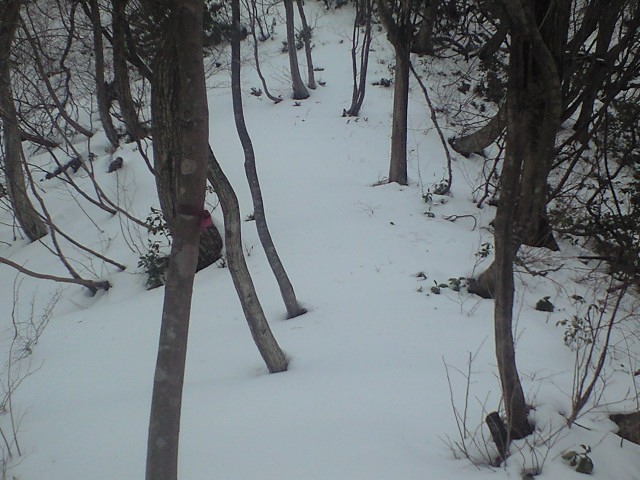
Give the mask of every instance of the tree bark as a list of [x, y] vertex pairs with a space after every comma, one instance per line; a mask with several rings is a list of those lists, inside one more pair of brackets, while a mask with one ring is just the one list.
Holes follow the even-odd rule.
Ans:
[[253, 51], [256, 70], [261, 82], [265, 95], [276, 104], [281, 102], [282, 100], [281, 96], [276, 97], [270, 93], [267, 83], [260, 66], [259, 51], [258, 45], [259, 41], [256, 31], [256, 25], [262, 30], [261, 24], [258, 18], [258, 14], [256, 0], [251, 0], [249, 8], [249, 16], [251, 24], [251, 32], [253, 43]]
[[240, 83], [241, 79], [240, 38], [241, 29], [240, 20], [240, 7], [239, 0], [232, 0], [232, 16], [233, 26], [231, 48], [232, 60], [231, 65], [232, 83], [232, 99], [235, 124], [243, 149], [245, 159], [244, 166], [252, 197], [256, 225], [259, 238], [265, 252], [267, 259], [276, 279], [287, 310], [288, 318], [294, 318], [306, 312], [298, 303], [295, 292], [278, 254], [268, 227], [259, 180], [256, 167], [255, 154], [249, 133], [246, 126], [243, 110], [241, 87]]
[[439, 0], [427, 0], [423, 2], [422, 17], [418, 30], [412, 43], [411, 52], [420, 55], [433, 55], [434, 53], [433, 36], [436, 16]]
[[270, 373], [286, 372], [288, 361], [272, 333], [263, 311], [244, 257], [241, 232], [241, 222], [239, 206], [235, 192], [221, 168], [212, 150], [209, 147], [208, 168], [208, 178], [218, 195], [223, 212], [225, 228], [225, 243], [229, 270], [245, 316], [255, 343]]
[[518, 192], [519, 172], [522, 160], [514, 150], [518, 144], [507, 144], [507, 151], [501, 179], [501, 193], [499, 205], [494, 223], [495, 256], [494, 265], [496, 277], [494, 313], [494, 332], [496, 355], [510, 437], [515, 439], [522, 438], [531, 433], [532, 429], [528, 422], [528, 409], [518, 373], [515, 356], [515, 349], [512, 330], [514, 291], [513, 264], [515, 256], [514, 247], [513, 224], [516, 220], [516, 211], [514, 203]]
[[298, 64], [295, 35], [293, 1], [294, 0], [284, 0], [287, 36], [287, 44], [289, 61], [292, 80], [293, 99], [299, 100], [308, 98], [310, 95], [301, 77]]
[[20, 132], [11, 85], [11, 47], [18, 24], [21, 2], [20, 0], [3, 0], [0, 4], [0, 119], [2, 117], [4, 146], [4, 171], [8, 194], [11, 205], [18, 223], [29, 240], [34, 241], [46, 235], [48, 231], [46, 226], [32, 204], [28, 194], [22, 159], [23, 155]]
[[408, 46], [400, 44], [394, 45], [395, 51], [395, 61], [396, 59], [394, 82], [394, 95], [392, 124], [391, 147], [390, 165], [389, 174], [389, 184], [395, 182], [402, 185], [407, 185], [408, 181], [407, 166], [407, 148], [408, 108], [409, 83], [410, 61], [410, 54]]
[[176, 480], [178, 476], [178, 450], [182, 396], [193, 285], [198, 257], [199, 233], [201, 218], [205, 196], [208, 146], [209, 121], [203, 59], [202, 30], [203, 3], [196, 0], [173, 0], [167, 7], [169, 21], [167, 27], [175, 46], [178, 75], [173, 91], [177, 98], [177, 117], [174, 122], [177, 131], [175, 135], [177, 149], [171, 160], [176, 173], [176, 202], [178, 213], [175, 221], [165, 293], [152, 399], [147, 450], [146, 480]]
[[595, 57], [587, 75], [589, 82], [585, 84], [584, 89], [581, 96], [582, 100], [580, 114], [574, 126], [574, 131], [582, 133], [579, 136], [582, 142], [586, 144], [589, 138], [588, 130], [593, 112], [593, 108], [599, 91], [607, 77], [610, 75], [610, 66], [606, 64], [604, 60], [608, 51], [617, 21], [620, 9], [625, 0], [614, 0], [605, 5], [601, 2], [596, 2], [599, 4], [598, 29], [595, 52], [594, 53]]
[[127, 63], [126, 34], [126, 10], [127, 0], [112, 0], [112, 29], [113, 35], [112, 42], [113, 52], [114, 86], [118, 103], [126, 129], [131, 141], [135, 141], [144, 138], [146, 132], [140, 123], [135, 105], [131, 93], [131, 87]]
[[[522, 6], [519, 1], [513, 4], [503, 1], [511, 26], [511, 39], [507, 105], [507, 150], [516, 151], [521, 162], [518, 172], [518, 187], [514, 196], [503, 202], [513, 202], [517, 209], [514, 217], [512, 254], [514, 258], [521, 244], [558, 250], [558, 246], [553, 237], [546, 210], [548, 195], [547, 181], [555, 154], [555, 138], [560, 127], [563, 104], [561, 84], [561, 68], [568, 27], [567, 1], [555, 2], [553, 9], [548, 0], [536, 0], [535, 5]], [[469, 291], [485, 298], [493, 298], [497, 291], [498, 273], [496, 265], [492, 265], [470, 284]], [[542, 22], [543, 17], [548, 19], [539, 28], [536, 22]], [[510, 157], [506, 154], [503, 172]], [[503, 204], [501, 191], [498, 209]]]
[[303, 4], [303, 0], [296, 0], [297, 7], [301, 21], [302, 27], [301, 33], [304, 45], [305, 53], [307, 64], [308, 79], [307, 86], [310, 89], [314, 90], [317, 88], [315, 79], [312, 55], [311, 38], [312, 32], [307, 22]]
[[377, 0], [378, 16], [385, 29], [389, 42], [393, 45], [395, 52], [394, 94], [390, 165], [388, 182], [406, 185], [408, 180], [407, 173], [407, 124], [410, 64], [410, 54], [414, 37], [415, 26], [412, 19], [418, 13], [414, 10], [420, 8], [420, 5], [402, 0]]
[[488, 123], [478, 130], [462, 137], [452, 139], [449, 143], [455, 151], [467, 157], [472, 154], [482, 154], [484, 149], [488, 147], [496, 141], [503, 131], [506, 125], [506, 108], [503, 104]]
[[[155, 47], [155, 55], [152, 63], [151, 94], [152, 127], [155, 176], [159, 201], [163, 216], [172, 235], [176, 227], [178, 213], [176, 193], [177, 172], [173, 159], [179, 155], [180, 149], [178, 134], [179, 128], [176, 122], [180, 106], [179, 88], [179, 55], [170, 28], [158, 28], [158, 43]], [[222, 239], [216, 228], [212, 226], [202, 233], [198, 266], [198, 270], [209, 266], [221, 257]]]
[[[351, 57], [352, 61], [353, 83], [352, 99], [350, 107], [343, 111], [343, 116], [358, 116], [360, 110], [364, 101], [366, 89], [366, 84], [370, 47], [372, 39], [371, 33], [372, 25], [373, 0], [359, 0], [355, 2], [356, 10], [356, 16], [353, 27]], [[365, 27], [360, 46], [360, 27]], [[360, 47], [359, 52], [359, 63], [358, 60], [358, 47]], [[360, 11], [364, 8], [364, 12]]]
[[531, 3], [505, 1], [503, 3], [511, 24], [511, 36], [507, 101], [507, 133], [506, 150], [501, 180], [501, 191], [495, 222], [495, 260], [489, 270], [496, 284], [490, 288], [495, 297], [495, 347], [510, 437], [516, 439], [526, 437], [532, 430], [527, 418], [528, 410], [516, 366], [512, 327], [514, 293], [513, 262], [519, 246], [539, 228], [536, 221], [544, 210], [547, 200], [546, 183], [555, 151], [555, 138], [560, 125], [562, 106], [561, 78], [559, 70], [566, 41], [568, 18], [567, 2], [556, 2], [552, 5], [550, 0], [537, 0]]
[[92, 26], [94, 49], [94, 60], [96, 91], [98, 110], [101, 122], [107, 138], [114, 150], [118, 148], [119, 144], [118, 135], [112, 121], [110, 111], [111, 103], [111, 99], [106, 89], [106, 83], [104, 71], [105, 66], [104, 59], [102, 35], [102, 27], [100, 15], [99, 5], [97, 0], [89, 0], [88, 7], [84, 3], [86, 13], [91, 20]]

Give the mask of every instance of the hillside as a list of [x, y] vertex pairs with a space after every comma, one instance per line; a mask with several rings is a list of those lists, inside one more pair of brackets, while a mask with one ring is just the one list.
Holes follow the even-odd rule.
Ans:
[[[245, 254], [271, 327], [290, 360], [289, 372], [269, 376], [253, 343], [224, 261], [196, 274], [180, 445], [181, 480], [227, 479], [299, 480], [448, 479], [467, 480], [521, 478], [522, 469], [540, 470], [539, 480], [582, 479], [560, 456], [566, 451], [589, 447], [594, 479], [640, 479], [640, 447], [617, 437], [609, 413], [636, 410], [637, 298], [629, 294], [621, 307], [602, 381], [578, 422], [567, 429], [577, 356], [585, 351], [566, 341], [573, 317], [584, 318], [606, 295], [608, 275], [578, 260], [582, 247], [560, 239], [560, 252], [526, 248], [527, 268], [547, 274], [535, 276], [519, 266], [516, 281], [516, 356], [537, 432], [513, 444], [506, 466], [492, 468], [486, 460], [497, 455], [483, 418], [501, 407], [493, 338], [493, 302], [454, 288], [451, 279], [470, 278], [491, 263], [493, 206], [476, 207], [485, 174], [485, 158], [454, 156], [452, 192], [445, 196], [432, 194], [433, 186], [446, 176], [446, 158], [421, 91], [413, 79], [410, 99], [409, 186], [382, 183], [388, 169], [393, 89], [369, 85], [360, 118], [341, 117], [351, 98], [350, 38], [354, 13], [347, 8], [328, 11], [313, 3], [306, 8], [314, 23], [314, 62], [323, 85], [302, 102], [290, 101], [286, 54], [281, 53], [282, 27], [279, 23], [276, 37], [262, 45], [262, 67], [272, 90], [286, 99], [277, 105], [248, 93], [259, 86], [247, 44], [243, 88], [247, 124], [254, 144], [269, 224], [276, 245], [307, 314], [289, 321], [252, 222], [243, 223]], [[41, 180], [54, 163], [47, 153], [27, 151], [38, 188], [56, 222], [67, 234], [128, 266], [124, 273], [63, 243], [69, 258], [82, 273], [110, 281], [112, 288], [93, 297], [80, 285], [64, 286], [23, 276], [6, 266], [0, 266], [2, 349], [4, 390], [16, 387], [0, 425], [6, 433], [16, 429], [21, 455], [10, 460], [8, 478], [23, 480], [130, 480], [143, 478], [150, 400], [164, 289], [147, 290], [138, 262], [149, 241], [145, 229], [91, 206], [59, 179]], [[131, 214], [143, 220], [158, 203], [154, 180], [134, 144], [123, 144], [117, 152], [107, 153], [105, 136], [99, 131], [90, 141], [76, 144], [82, 154], [95, 153], [93, 164], [98, 185]], [[229, 76], [223, 55], [209, 77], [210, 142], [239, 196], [243, 218], [253, 211], [232, 115]], [[42, 244], [16, 239], [9, 210], [0, 209], [0, 255], [36, 271], [64, 276], [64, 267]], [[382, 31], [374, 37], [369, 79], [388, 78], [392, 52]], [[208, 199], [216, 224], [222, 229], [222, 216], [214, 194]], [[553, 312], [536, 311], [536, 303], [547, 296], [556, 308]], [[119, 155], [125, 160], [122, 170], [107, 174], [109, 162]], [[79, 186], [92, 187], [81, 170], [75, 174]], [[43, 329], [35, 332], [48, 305], [52, 307]], [[17, 361], [16, 349], [30, 353]]]

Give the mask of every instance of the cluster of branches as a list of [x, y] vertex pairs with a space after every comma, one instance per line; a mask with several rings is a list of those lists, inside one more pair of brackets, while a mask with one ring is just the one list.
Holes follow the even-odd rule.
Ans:
[[[638, 220], [639, 202], [637, 174], [639, 147], [637, 133], [640, 123], [640, 111], [637, 106], [640, 71], [640, 8], [637, 2], [622, 0], [603, 2], [596, 0], [586, 2], [537, 0], [533, 2], [493, 1], [474, 8], [491, 33], [485, 45], [471, 55], [486, 64], [499, 65], [504, 74], [504, 82], [493, 82], [498, 91], [489, 100], [498, 102], [495, 116], [483, 127], [470, 134], [450, 140], [453, 148], [464, 155], [482, 153], [506, 134], [505, 144], [494, 164], [502, 167], [494, 188], [498, 206], [495, 221], [495, 261], [470, 286], [469, 291], [495, 300], [495, 331], [496, 351], [506, 413], [505, 446], [512, 439], [526, 436], [533, 430], [527, 418], [529, 410], [516, 368], [512, 329], [513, 303], [513, 264], [520, 245], [527, 245], [557, 250], [559, 246], [553, 235], [560, 233], [575, 242], [582, 241], [596, 253], [582, 259], [606, 261], [619, 290], [626, 291], [630, 284], [638, 284]], [[571, 423], [586, 404], [592, 389], [585, 389], [574, 406]]]

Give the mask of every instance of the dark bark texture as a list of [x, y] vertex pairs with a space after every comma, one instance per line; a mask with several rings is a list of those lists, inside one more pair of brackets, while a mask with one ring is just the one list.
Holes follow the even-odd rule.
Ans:
[[299, 100], [308, 98], [310, 95], [304, 83], [300, 74], [297, 55], [295, 36], [294, 15], [293, 0], [284, 0], [286, 22], [288, 55], [292, 80], [293, 99]]
[[[155, 28], [156, 42], [152, 68], [153, 75], [151, 80], [152, 94], [151, 99], [154, 166], [157, 190], [163, 216], [172, 235], [176, 227], [178, 209], [176, 196], [178, 172], [174, 160], [179, 155], [180, 149], [179, 127], [176, 122], [181, 103], [178, 89], [180, 85], [179, 59], [180, 55], [170, 26]], [[221, 257], [222, 239], [217, 229], [213, 226], [202, 233], [198, 266], [199, 270], [212, 264]]]
[[415, 9], [420, 7], [409, 2], [390, 0], [377, 0], [378, 14], [387, 34], [387, 38], [394, 48], [395, 52], [395, 63], [393, 117], [391, 141], [391, 149], [389, 175], [389, 183], [395, 182], [402, 185], [406, 185], [408, 181], [407, 168], [407, 124], [410, 64], [410, 54], [414, 37], [415, 26], [413, 22], [416, 15]]
[[107, 138], [115, 151], [119, 144], [119, 139], [110, 114], [111, 100], [106, 87], [104, 53], [103, 49], [102, 28], [100, 15], [99, 4], [97, 0], [89, 0], [88, 5], [84, 4], [85, 10], [91, 21], [93, 34], [94, 60], [96, 94], [100, 119]]
[[568, 25], [568, 2], [543, 0], [528, 3], [519, 1], [503, 3], [511, 28], [511, 36], [507, 101], [507, 133], [506, 150], [501, 179], [501, 191], [495, 222], [495, 260], [490, 269], [490, 277], [496, 284], [487, 288], [495, 297], [495, 346], [510, 439], [522, 438], [533, 432], [528, 420], [528, 409], [517, 370], [512, 328], [514, 293], [513, 262], [519, 246], [539, 234], [539, 224], [544, 215], [547, 201], [547, 180], [555, 151], [555, 138], [560, 126], [562, 107], [561, 76], [559, 70], [565, 45]]
[[146, 134], [145, 128], [140, 123], [135, 104], [132, 97], [127, 60], [126, 35], [126, 24], [127, 22], [126, 11], [127, 0], [112, 0], [112, 46], [113, 50], [114, 88], [122, 116], [130, 141], [134, 141], [142, 139]]
[[23, 154], [21, 141], [22, 137], [19, 127], [11, 84], [11, 46], [18, 24], [21, 4], [20, 0], [5, 0], [0, 2], [0, 117], [2, 118], [4, 146], [4, 169], [8, 195], [16, 220], [29, 240], [34, 241], [46, 235], [48, 230], [40, 216], [34, 208], [28, 195], [27, 185], [23, 168]]
[[160, 15], [168, 21], [164, 26], [167, 37], [164, 47], [174, 52], [178, 74], [170, 83], [177, 105], [173, 125], [176, 129], [172, 134], [174, 145], [170, 161], [175, 172], [175, 201], [178, 213], [174, 219], [173, 238], [166, 284], [157, 360], [154, 381], [148, 439], [146, 480], [176, 480], [178, 476], [178, 451], [182, 395], [193, 284], [198, 257], [201, 215], [194, 213], [203, 211], [206, 182], [209, 122], [202, 48], [202, 18], [203, 4], [196, 0], [172, 0], [161, 6], [147, 6], [157, 19]]
[[270, 373], [287, 371], [288, 361], [272, 333], [259, 300], [244, 257], [241, 232], [241, 220], [238, 200], [234, 190], [220, 166], [212, 150], [209, 148], [208, 171], [208, 178], [219, 198], [224, 217], [225, 231], [225, 239], [228, 267], [246, 319], [255, 343]]

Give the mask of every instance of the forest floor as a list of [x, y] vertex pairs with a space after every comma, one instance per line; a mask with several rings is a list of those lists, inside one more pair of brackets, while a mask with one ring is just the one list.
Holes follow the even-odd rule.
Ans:
[[[321, 85], [305, 101], [290, 101], [286, 54], [281, 53], [282, 21], [278, 20], [275, 38], [262, 44], [262, 65], [271, 89], [285, 99], [277, 105], [249, 91], [260, 88], [247, 45], [243, 84], [246, 121], [254, 144], [269, 224], [278, 250], [307, 314], [289, 321], [252, 222], [243, 223], [245, 253], [265, 311], [275, 335], [291, 361], [288, 372], [269, 376], [254, 345], [223, 261], [196, 274], [180, 441], [180, 479], [185, 480], [334, 480], [517, 479], [527, 469], [543, 480], [583, 478], [561, 457], [567, 449], [594, 461], [593, 479], [637, 480], [640, 476], [640, 447], [617, 437], [609, 413], [636, 410], [637, 298], [625, 299], [613, 332], [610, 354], [594, 395], [573, 427], [566, 427], [577, 373], [593, 371], [580, 359], [590, 346], [579, 339], [586, 319], [597, 320], [596, 306], [607, 299], [608, 276], [576, 258], [584, 249], [560, 238], [560, 252], [532, 249], [523, 250], [529, 272], [518, 266], [516, 280], [515, 333], [518, 363], [536, 432], [527, 439], [514, 442], [506, 465], [491, 467], [497, 454], [484, 421], [486, 414], [501, 409], [493, 336], [493, 302], [467, 293], [464, 281], [491, 264], [493, 206], [477, 207], [490, 164], [482, 157], [454, 157], [452, 190], [447, 196], [433, 194], [434, 186], [447, 177], [447, 161], [420, 87], [412, 81], [409, 126], [409, 186], [383, 183], [388, 170], [393, 89], [370, 85], [381, 78], [391, 78], [392, 55], [383, 32], [375, 32], [367, 94], [360, 118], [341, 117], [351, 100], [351, 37], [353, 14], [348, 8], [330, 12], [310, 3], [308, 14], [314, 25], [314, 60]], [[148, 247], [147, 231], [84, 202], [61, 179], [37, 182], [56, 224], [70, 235], [128, 266], [124, 273], [63, 243], [70, 260], [85, 276], [108, 279], [114, 287], [93, 297], [81, 286], [62, 286], [18, 275], [7, 266], [0, 266], [0, 321], [3, 361], [2, 386], [13, 393], [0, 423], [9, 440], [17, 433], [8, 478], [23, 480], [132, 480], [144, 477], [148, 418], [164, 288], [147, 291], [138, 260]], [[157, 204], [154, 181], [134, 144], [125, 144], [113, 154], [108, 153], [102, 132], [77, 147], [95, 153], [95, 177], [103, 189], [131, 213], [143, 220]], [[239, 196], [243, 218], [253, 212], [232, 114], [227, 58], [210, 75], [211, 144]], [[64, 266], [41, 244], [14, 238], [9, 211], [0, 210], [0, 254], [33, 270], [64, 276]], [[38, 167], [51, 169], [51, 157], [31, 151], [29, 160], [39, 181]], [[125, 159], [123, 169], [107, 174], [109, 162], [118, 155]], [[213, 194], [208, 201], [219, 228], [223, 218]], [[536, 303], [547, 296], [555, 311], [536, 311]], [[426, 79], [429, 87], [442, 92], [442, 75]], [[90, 181], [80, 170], [73, 178], [88, 189]], [[437, 97], [438, 104], [446, 107], [449, 100]]]

